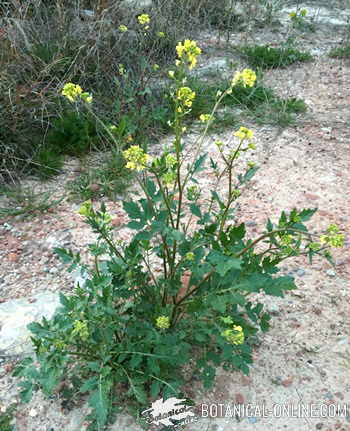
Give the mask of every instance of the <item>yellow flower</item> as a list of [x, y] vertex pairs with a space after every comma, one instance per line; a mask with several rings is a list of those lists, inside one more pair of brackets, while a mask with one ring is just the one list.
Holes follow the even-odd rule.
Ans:
[[123, 76], [124, 75], [126, 71], [123, 64], [119, 63], [121, 64], [118, 64], [118, 71], [121, 76]]
[[68, 98], [71, 102], [75, 102], [79, 98], [88, 103], [92, 103], [92, 96], [88, 93], [83, 91], [81, 87], [72, 83], [68, 83], [66, 84], [65, 84], [61, 93], [64, 96]]
[[62, 91], [62, 95], [68, 98], [72, 102], [76, 100], [83, 92], [82, 88], [78, 85], [76, 85], [72, 83], [69, 83], [65, 84]]
[[177, 100], [185, 107], [191, 107], [196, 94], [188, 87], [182, 87], [178, 89], [176, 95]]
[[79, 214], [87, 217], [93, 215], [92, 201], [90, 200], [88, 200], [83, 203], [78, 211], [78, 215]]
[[186, 260], [193, 261], [195, 256], [194, 257], [194, 253], [192, 252], [187, 252], [185, 256], [185, 258]]
[[243, 330], [241, 326], [234, 325], [232, 329], [228, 329], [222, 332], [221, 334], [230, 344], [234, 344], [236, 345], [245, 343], [244, 342], [245, 336]]
[[232, 87], [238, 84], [242, 84], [245, 87], [253, 87], [256, 81], [256, 74], [253, 70], [249, 69], [244, 69], [242, 72], [236, 71], [233, 78], [231, 84]]
[[295, 11], [292, 11], [292, 13], [291, 11], [289, 15], [290, 17], [292, 19], [296, 18], [296, 14], [297, 15]]
[[187, 39], [183, 42], [185, 43], [179, 42], [176, 48], [177, 54], [179, 59], [180, 59], [185, 63], [186, 63], [190, 70], [194, 68], [196, 66], [197, 60], [197, 56], [201, 54], [202, 50], [198, 47], [196, 42]]
[[119, 25], [118, 30], [119, 28], [119, 31], [123, 32], [123, 33], [127, 31], [128, 31], [128, 30], [127, 26], [126, 26], [122, 24], [123, 25]]
[[209, 114], [202, 114], [199, 116], [199, 120], [204, 123], [209, 121], [211, 119], [211, 115]]
[[174, 71], [170, 71], [169, 70], [168, 75], [170, 78], [174, 78], [175, 72]]
[[117, 127], [114, 125], [109, 125], [108, 127], [109, 131], [113, 133], [117, 132]]
[[175, 166], [177, 162], [177, 160], [175, 156], [171, 154], [167, 154], [169, 155], [166, 155], [165, 160], [166, 166], [169, 168], [171, 168]]
[[154, 64], [152, 67], [154, 71], [157, 71], [158, 70], [160, 66], [158, 64]]
[[320, 238], [320, 243], [322, 244], [326, 244], [333, 248], [339, 248], [344, 246], [344, 243], [345, 239], [344, 234], [338, 233], [339, 232], [339, 228], [336, 224], [331, 224], [327, 229], [328, 235], [321, 235]]
[[89, 335], [88, 326], [86, 321], [75, 320], [73, 324], [74, 328], [73, 327], [72, 335], [76, 335], [80, 336], [83, 340], [86, 340], [87, 339]]
[[305, 9], [301, 9], [300, 11], [300, 15], [303, 17], [305, 17], [307, 14], [307, 10]]
[[214, 144], [220, 149], [224, 146], [224, 143], [221, 141], [216, 141]]
[[170, 326], [170, 321], [169, 317], [163, 316], [161, 316], [156, 319], [156, 326], [161, 329], [168, 329]]
[[176, 172], [168, 171], [166, 173], [161, 176], [163, 177], [161, 177], [164, 184], [164, 185], [168, 186], [172, 186], [175, 182], [176, 180]]
[[254, 168], [256, 164], [255, 162], [250, 161], [249, 160], [247, 164], [249, 168]]
[[148, 14], [142, 14], [137, 17], [138, 21], [141, 25], [146, 25], [150, 23], [150, 18]]
[[81, 97], [82, 101], [83, 100], [87, 103], [92, 103], [92, 97], [89, 93], [85, 92], [83, 93], [82, 93], [80, 97]]
[[242, 76], [242, 80], [244, 85], [249, 87], [253, 87], [255, 83], [256, 79], [256, 75], [254, 71], [250, 69], [244, 69], [241, 74]]
[[245, 127], [240, 127], [240, 129], [234, 133], [234, 136], [238, 137], [242, 141], [246, 139], [251, 140], [254, 136], [253, 132], [249, 129]]
[[142, 171], [146, 166], [149, 159], [149, 155], [145, 153], [143, 149], [137, 145], [133, 145], [128, 149], [122, 152], [124, 156], [127, 161], [126, 168], [133, 170]]
[[158, 32], [157, 33], [158, 37], [163, 38], [166, 36], [164, 32], [160, 31]]

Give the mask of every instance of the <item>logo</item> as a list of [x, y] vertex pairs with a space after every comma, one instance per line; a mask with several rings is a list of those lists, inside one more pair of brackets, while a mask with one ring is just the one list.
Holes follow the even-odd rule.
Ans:
[[186, 399], [179, 399], [172, 397], [164, 401], [162, 398], [152, 403], [151, 408], [144, 410], [141, 414], [146, 417], [148, 424], [171, 426], [175, 428], [179, 427], [179, 426], [195, 422], [199, 419], [195, 415], [191, 410], [192, 407], [185, 404]]

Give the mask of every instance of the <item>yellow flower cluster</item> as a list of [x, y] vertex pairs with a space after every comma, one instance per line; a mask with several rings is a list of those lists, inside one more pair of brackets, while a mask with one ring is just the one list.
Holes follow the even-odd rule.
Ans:
[[202, 114], [199, 116], [199, 120], [204, 123], [209, 121], [211, 119], [211, 115], [209, 114]]
[[84, 340], [86, 340], [87, 339], [89, 335], [88, 326], [86, 321], [75, 320], [73, 324], [74, 328], [73, 327], [72, 335], [77, 335]]
[[120, 24], [118, 28], [120, 32], [124, 33], [124, 32], [128, 31], [128, 30], [127, 26], [126, 26], [122, 24], [121, 26]]
[[192, 252], [187, 252], [185, 256], [186, 260], [193, 261], [195, 257], [194, 253]]
[[245, 87], [253, 87], [257, 79], [256, 74], [253, 70], [249, 69], [245, 69], [241, 72], [237, 71], [234, 76], [231, 82], [232, 87], [238, 84], [242, 84]]
[[172, 154], [167, 154], [165, 158], [166, 167], [168, 168], [172, 168], [176, 165], [177, 161], [176, 157]]
[[337, 225], [333, 224], [331, 224], [327, 229], [327, 231], [328, 235], [321, 235], [320, 238], [320, 243], [322, 244], [326, 244], [334, 248], [344, 247], [344, 240], [345, 242], [344, 234], [339, 233], [339, 229]]
[[293, 12], [289, 12], [291, 13], [289, 15], [291, 19], [297, 18], [296, 17], [297, 15], [295, 11], [291, 11]]
[[133, 170], [141, 171], [145, 168], [150, 157], [149, 155], [145, 153], [143, 149], [139, 146], [137, 145], [133, 145], [128, 149], [124, 151], [123, 152], [124, 157], [127, 161], [126, 168]]
[[88, 217], [93, 215], [92, 201], [90, 200], [88, 200], [83, 203], [78, 211], [78, 214]]
[[138, 22], [142, 25], [148, 25], [150, 22], [150, 18], [148, 14], [142, 14], [137, 17]]
[[232, 329], [228, 329], [222, 332], [221, 335], [230, 343], [236, 345], [245, 343], [244, 342], [245, 338], [243, 330], [241, 326], [234, 325]]
[[92, 96], [88, 93], [83, 91], [81, 87], [72, 83], [68, 83], [64, 85], [64, 86], [61, 94], [67, 98], [72, 102], [74, 102], [79, 98], [88, 103], [92, 103]]
[[177, 91], [176, 96], [177, 100], [185, 107], [191, 107], [196, 94], [188, 87], [180, 87]]
[[161, 329], [168, 329], [170, 326], [170, 321], [169, 317], [163, 316], [161, 316], [156, 319], [156, 326]]
[[242, 126], [239, 130], [234, 133], [234, 136], [238, 137], [242, 141], [247, 139], [249, 140], [253, 139], [254, 135], [253, 131], [247, 128]]
[[187, 64], [190, 70], [191, 70], [196, 66], [197, 62], [197, 57], [201, 54], [202, 50], [198, 47], [196, 42], [187, 39], [183, 42], [185, 43], [179, 42], [176, 48], [178, 58]]

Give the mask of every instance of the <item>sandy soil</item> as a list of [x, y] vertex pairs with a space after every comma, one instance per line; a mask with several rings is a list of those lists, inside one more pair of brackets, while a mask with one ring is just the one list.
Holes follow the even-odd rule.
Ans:
[[[187, 430], [224, 431], [272, 430], [281, 431], [333, 430], [350, 431], [350, 315], [349, 311], [350, 241], [348, 236], [344, 248], [334, 253], [336, 265], [333, 269], [327, 261], [317, 260], [310, 266], [304, 258], [293, 259], [281, 267], [282, 272], [295, 275], [298, 290], [287, 294], [285, 298], [262, 298], [273, 315], [271, 330], [262, 336], [254, 354], [255, 358], [249, 377], [220, 371], [214, 389], [208, 393], [203, 392], [198, 382], [193, 380], [186, 390], [197, 402], [196, 412], [201, 413], [201, 404], [219, 404], [265, 406], [266, 418], [257, 409], [251, 416], [239, 419], [225, 418], [212, 407], [212, 417], [187, 426]], [[325, 53], [342, 39], [344, 28], [321, 24], [315, 32], [299, 36], [301, 46], [314, 51], [317, 56], [313, 62], [265, 73], [265, 84], [273, 88], [282, 96], [301, 97], [308, 105], [308, 112], [299, 118], [295, 126], [282, 130], [276, 127], [247, 125], [256, 131], [257, 151], [253, 158], [261, 167], [245, 194], [240, 199], [240, 216], [243, 221], [249, 221], [250, 234], [254, 237], [262, 230], [267, 217], [276, 218], [282, 209], [318, 207], [318, 211], [309, 224], [313, 231], [320, 233], [331, 223], [335, 223], [348, 233], [350, 226], [350, 179], [348, 174], [350, 166], [350, 62], [328, 58]], [[92, 238], [90, 231], [76, 212], [78, 205], [65, 200], [57, 207], [39, 218], [28, 221], [12, 218], [0, 222], [1, 241], [0, 252], [1, 261], [0, 288], [2, 302], [18, 297], [30, 297], [38, 291], [69, 291], [72, 287], [71, 279], [52, 253], [52, 246], [63, 245], [83, 250]], [[16, 430], [21, 431], [75, 431], [86, 429], [81, 420], [84, 408], [63, 409], [57, 400], [45, 401], [39, 393], [30, 404], [19, 408], [16, 417]], [[9, 376], [13, 363], [5, 358], [0, 369], [0, 404], [5, 405], [17, 397], [16, 381]], [[284, 39], [287, 30], [275, 34], [264, 29], [252, 34], [243, 33], [231, 35], [233, 42], [255, 39], [259, 43]], [[226, 55], [218, 46], [217, 39], [211, 35], [202, 40], [208, 56], [202, 60], [202, 65]], [[65, 172], [52, 184], [44, 187], [53, 187], [57, 196], [63, 193], [64, 184], [76, 175], [76, 164], [73, 159], [66, 167]], [[286, 411], [290, 405], [315, 406], [314, 417], [293, 417], [293, 411]], [[117, 223], [124, 217], [120, 202], [106, 202]], [[128, 418], [121, 418], [113, 429], [122, 431], [139, 429]], [[212, 143], [218, 138], [225, 141], [231, 132], [226, 131], [212, 136], [206, 145], [208, 151], [214, 155], [215, 149]], [[204, 173], [200, 184], [204, 187], [212, 180]], [[128, 232], [120, 231], [121, 238], [127, 239]]]

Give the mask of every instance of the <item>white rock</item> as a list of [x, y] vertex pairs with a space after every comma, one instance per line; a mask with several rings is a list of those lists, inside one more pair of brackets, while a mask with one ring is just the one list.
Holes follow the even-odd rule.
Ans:
[[28, 324], [34, 321], [41, 321], [42, 317], [51, 318], [59, 304], [59, 295], [52, 293], [42, 292], [33, 297], [34, 302], [29, 302], [28, 298], [16, 299], [0, 304], [0, 351], [4, 352], [9, 355], [24, 355], [33, 352], [33, 347], [30, 338], [31, 334], [27, 327]]

